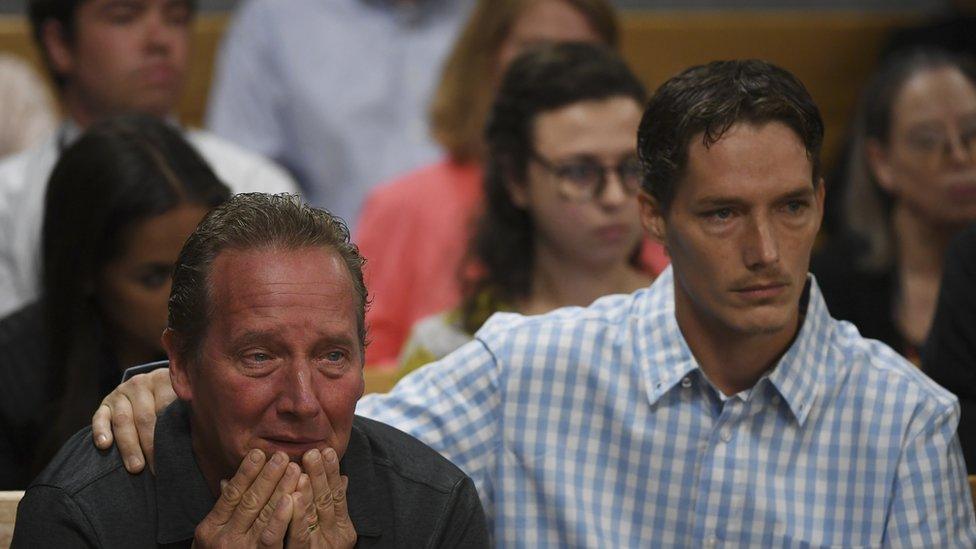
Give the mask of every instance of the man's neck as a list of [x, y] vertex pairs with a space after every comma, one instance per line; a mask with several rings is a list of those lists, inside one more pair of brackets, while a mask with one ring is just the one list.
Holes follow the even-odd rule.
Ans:
[[800, 313], [782, 329], [766, 333], [745, 333], [733, 330], [716, 320], [694, 312], [694, 306], [684, 294], [676, 291], [675, 312], [679, 328], [699, 366], [708, 379], [725, 395], [731, 396], [754, 386], [764, 374], [772, 369], [789, 348], [799, 331], [800, 323]]

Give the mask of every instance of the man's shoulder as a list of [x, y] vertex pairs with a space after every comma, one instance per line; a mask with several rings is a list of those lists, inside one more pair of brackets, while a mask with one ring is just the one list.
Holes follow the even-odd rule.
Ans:
[[[504, 312], [494, 313], [474, 336], [491, 349], [529, 337], [538, 340], [545, 338], [577, 336], [588, 339], [601, 338], [626, 333], [622, 332], [638, 314], [638, 310], [648, 289], [645, 288], [630, 294], [617, 294], [601, 297], [586, 307], [573, 306], [560, 308], [541, 315], [524, 315]], [[539, 352], [546, 352], [540, 346]], [[576, 345], [581, 342], [577, 338]]]
[[354, 421], [353, 429], [365, 436], [369, 443], [374, 467], [385, 469], [402, 480], [421, 485], [437, 492], [447, 494], [453, 491], [457, 485], [467, 477], [459, 468], [437, 452], [414, 437], [387, 424], [357, 415]]
[[[42, 164], [49, 170], [53, 167], [57, 154], [53, 135], [31, 147], [12, 155], [0, 158], [0, 207], [14, 205], [4, 203], [26, 187], [33, 187], [37, 185], [27, 185], [30, 172], [38, 170], [34, 167]], [[48, 173], [37, 173], [37, 177], [43, 179], [41, 191], [46, 187], [46, 180]]]
[[248, 192], [264, 192], [268, 193], [297, 192], [297, 187], [290, 175], [274, 162], [263, 156], [205, 130], [193, 129], [186, 133], [188, 139], [213, 168], [216, 173], [235, 193]]
[[152, 475], [147, 472], [132, 476], [126, 471], [116, 450], [99, 451], [92, 442], [91, 429], [87, 428], [72, 436], [47, 467], [28, 487], [18, 509], [14, 546], [35, 546], [40, 539], [48, 546], [145, 546], [155, 543], [157, 519]]
[[854, 325], [846, 321], [832, 320], [834, 324], [831, 339], [831, 352], [829, 360], [838, 362], [845, 366], [841, 371], [849, 371], [848, 383], [864, 391], [875, 391], [879, 394], [898, 394], [902, 405], [909, 408], [930, 408], [939, 415], [958, 408], [957, 398], [927, 376], [917, 367], [885, 343], [877, 340], [863, 337]]
[[[93, 443], [91, 428], [87, 427], [71, 437], [37, 478], [28, 486], [28, 493], [32, 488], [40, 487], [57, 488], [71, 498], [82, 497], [100, 485], [111, 485], [117, 483], [119, 478], [129, 476], [114, 445], [110, 450], [98, 450]], [[114, 487], [105, 486], [104, 490], [113, 491]], [[94, 490], [96, 496], [101, 490]]]

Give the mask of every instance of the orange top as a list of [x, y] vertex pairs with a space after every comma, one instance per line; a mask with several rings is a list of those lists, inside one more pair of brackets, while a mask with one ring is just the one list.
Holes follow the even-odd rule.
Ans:
[[[372, 301], [366, 315], [370, 342], [367, 348], [366, 364], [370, 366], [393, 366], [413, 324], [419, 319], [456, 307], [461, 299], [457, 273], [471, 236], [483, 195], [481, 167], [472, 163], [461, 164], [445, 160], [411, 172], [376, 189], [367, 198], [357, 225], [355, 241], [366, 260], [364, 276]], [[667, 266], [668, 260], [661, 246], [646, 240], [640, 260], [650, 275], [656, 276]]]

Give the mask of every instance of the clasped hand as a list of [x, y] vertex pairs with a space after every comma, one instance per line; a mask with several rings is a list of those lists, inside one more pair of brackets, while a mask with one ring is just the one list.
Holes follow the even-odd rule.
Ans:
[[339, 474], [338, 458], [332, 448], [324, 451], [310, 450], [303, 455], [302, 466], [290, 462], [285, 454], [277, 452], [268, 460], [262, 451], [251, 450], [244, 458], [236, 474], [228, 481], [221, 481], [221, 494], [213, 509], [196, 528], [193, 547], [276, 547], [347, 548], [355, 546], [357, 535], [348, 514], [346, 498], [348, 478]]

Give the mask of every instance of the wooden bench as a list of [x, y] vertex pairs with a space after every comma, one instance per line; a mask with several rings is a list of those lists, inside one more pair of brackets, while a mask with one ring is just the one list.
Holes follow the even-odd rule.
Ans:
[[23, 491], [0, 491], [0, 549], [5, 549], [9, 547], [11, 542], [18, 504], [24, 493]]

